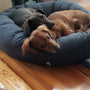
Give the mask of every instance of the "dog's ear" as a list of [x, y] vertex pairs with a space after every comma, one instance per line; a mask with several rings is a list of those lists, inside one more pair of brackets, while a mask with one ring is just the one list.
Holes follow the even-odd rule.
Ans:
[[28, 37], [23, 43], [21, 48], [22, 52], [22, 56], [23, 56], [27, 53], [25, 52], [32, 52], [33, 53], [38, 54], [38, 51], [32, 48], [32, 44], [29, 40]]
[[32, 26], [34, 21], [30, 18], [28, 21], [28, 25], [31, 25]]
[[29, 45], [29, 49], [27, 50], [35, 54], [38, 54], [38, 51], [37, 50], [33, 48], [32, 42], [30, 40]]
[[30, 29], [30, 33], [37, 28], [37, 27], [34, 22], [36, 22], [34, 20], [30, 19], [28, 21], [28, 25]]
[[36, 10], [36, 12], [38, 12], [47, 16], [47, 13], [45, 11], [38, 9], [40, 10]]

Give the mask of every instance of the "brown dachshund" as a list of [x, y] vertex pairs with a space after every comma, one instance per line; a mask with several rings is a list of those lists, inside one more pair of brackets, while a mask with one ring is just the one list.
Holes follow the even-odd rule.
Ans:
[[34, 53], [38, 53], [40, 51], [47, 51], [52, 53], [56, 53], [56, 51], [59, 47], [60, 48], [59, 44], [55, 42], [55, 39], [60, 38], [60, 37], [68, 35], [74, 32], [86, 32], [87, 29], [89, 24], [90, 24], [90, 16], [84, 12], [79, 10], [68, 10], [64, 11], [61, 11], [55, 12], [48, 16], [48, 19], [53, 20], [55, 23], [54, 27], [52, 28], [54, 29], [48, 29], [46, 25], [43, 25], [45, 24], [39, 26], [36, 30], [32, 32], [30, 37], [25, 40], [22, 46], [23, 55], [26, 51], [28, 51]]

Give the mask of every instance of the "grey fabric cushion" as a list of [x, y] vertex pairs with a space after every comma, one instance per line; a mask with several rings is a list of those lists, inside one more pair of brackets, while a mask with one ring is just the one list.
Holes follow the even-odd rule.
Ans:
[[59, 51], [55, 54], [50, 53], [46, 52], [42, 52], [38, 54], [27, 53], [24, 57], [23, 55], [22, 57], [21, 46], [23, 42], [28, 36], [25, 32], [23, 32], [22, 28], [15, 24], [13, 20], [10, 18], [11, 12], [18, 8], [24, 7], [28, 7], [36, 9], [41, 9], [45, 11], [48, 15], [53, 12], [56, 11], [62, 10], [77, 9], [81, 10], [89, 14], [90, 16], [90, 12], [87, 11], [87, 10], [80, 6], [72, 2], [64, 1], [52, 1], [52, 2], [34, 3], [28, 3], [28, 2], [24, 5], [13, 7], [6, 11], [0, 14], [0, 49], [6, 53], [10, 56], [11, 56], [23, 61], [27, 61], [31, 63], [43, 65], [48, 65], [57, 66], [70, 64], [75, 63], [79, 61], [81, 61], [90, 57], [90, 30], [89, 28], [87, 33], [79, 33], [81, 32], [76, 33], [66, 36], [60, 38], [55, 41], [60, 44], [61, 47]]

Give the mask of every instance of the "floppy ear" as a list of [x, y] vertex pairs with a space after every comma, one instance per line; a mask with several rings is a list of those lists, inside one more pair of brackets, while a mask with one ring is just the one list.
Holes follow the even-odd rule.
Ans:
[[36, 22], [31, 19], [29, 19], [28, 22], [29, 29], [29, 33], [30, 33], [37, 28], [37, 25], [34, 23]]
[[36, 12], [38, 12], [47, 16], [47, 13], [45, 11], [41, 10], [36, 10]]
[[28, 51], [33, 52], [31, 53], [37, 54], [39, 52], [37, 50], [33, 48], [31, 40], [29, 43], [29, 47]]
[[23, 43], [21, 48], [23, 57], [25, 55], [27, 51], [37, 54], [39, 52], [37, 50], [33, 49], [31, 43], [29, 43], [29, 39], [27, 38]]

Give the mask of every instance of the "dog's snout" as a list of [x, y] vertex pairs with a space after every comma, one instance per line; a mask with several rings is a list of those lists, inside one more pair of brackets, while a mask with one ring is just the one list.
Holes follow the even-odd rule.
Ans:
[[54, 46], [55, 51], [58, 52], [60, 48], [59, 44], [58, 46]]
[[52, 28], [55, 24], [53, 21], [51, 25], [52, 25]]
[[51, 22], [47, 24], [49, 25], [47, 25], [49, 29], [52, 29], [55, 24], [55, 22], [51, 21], [49, 21]]

